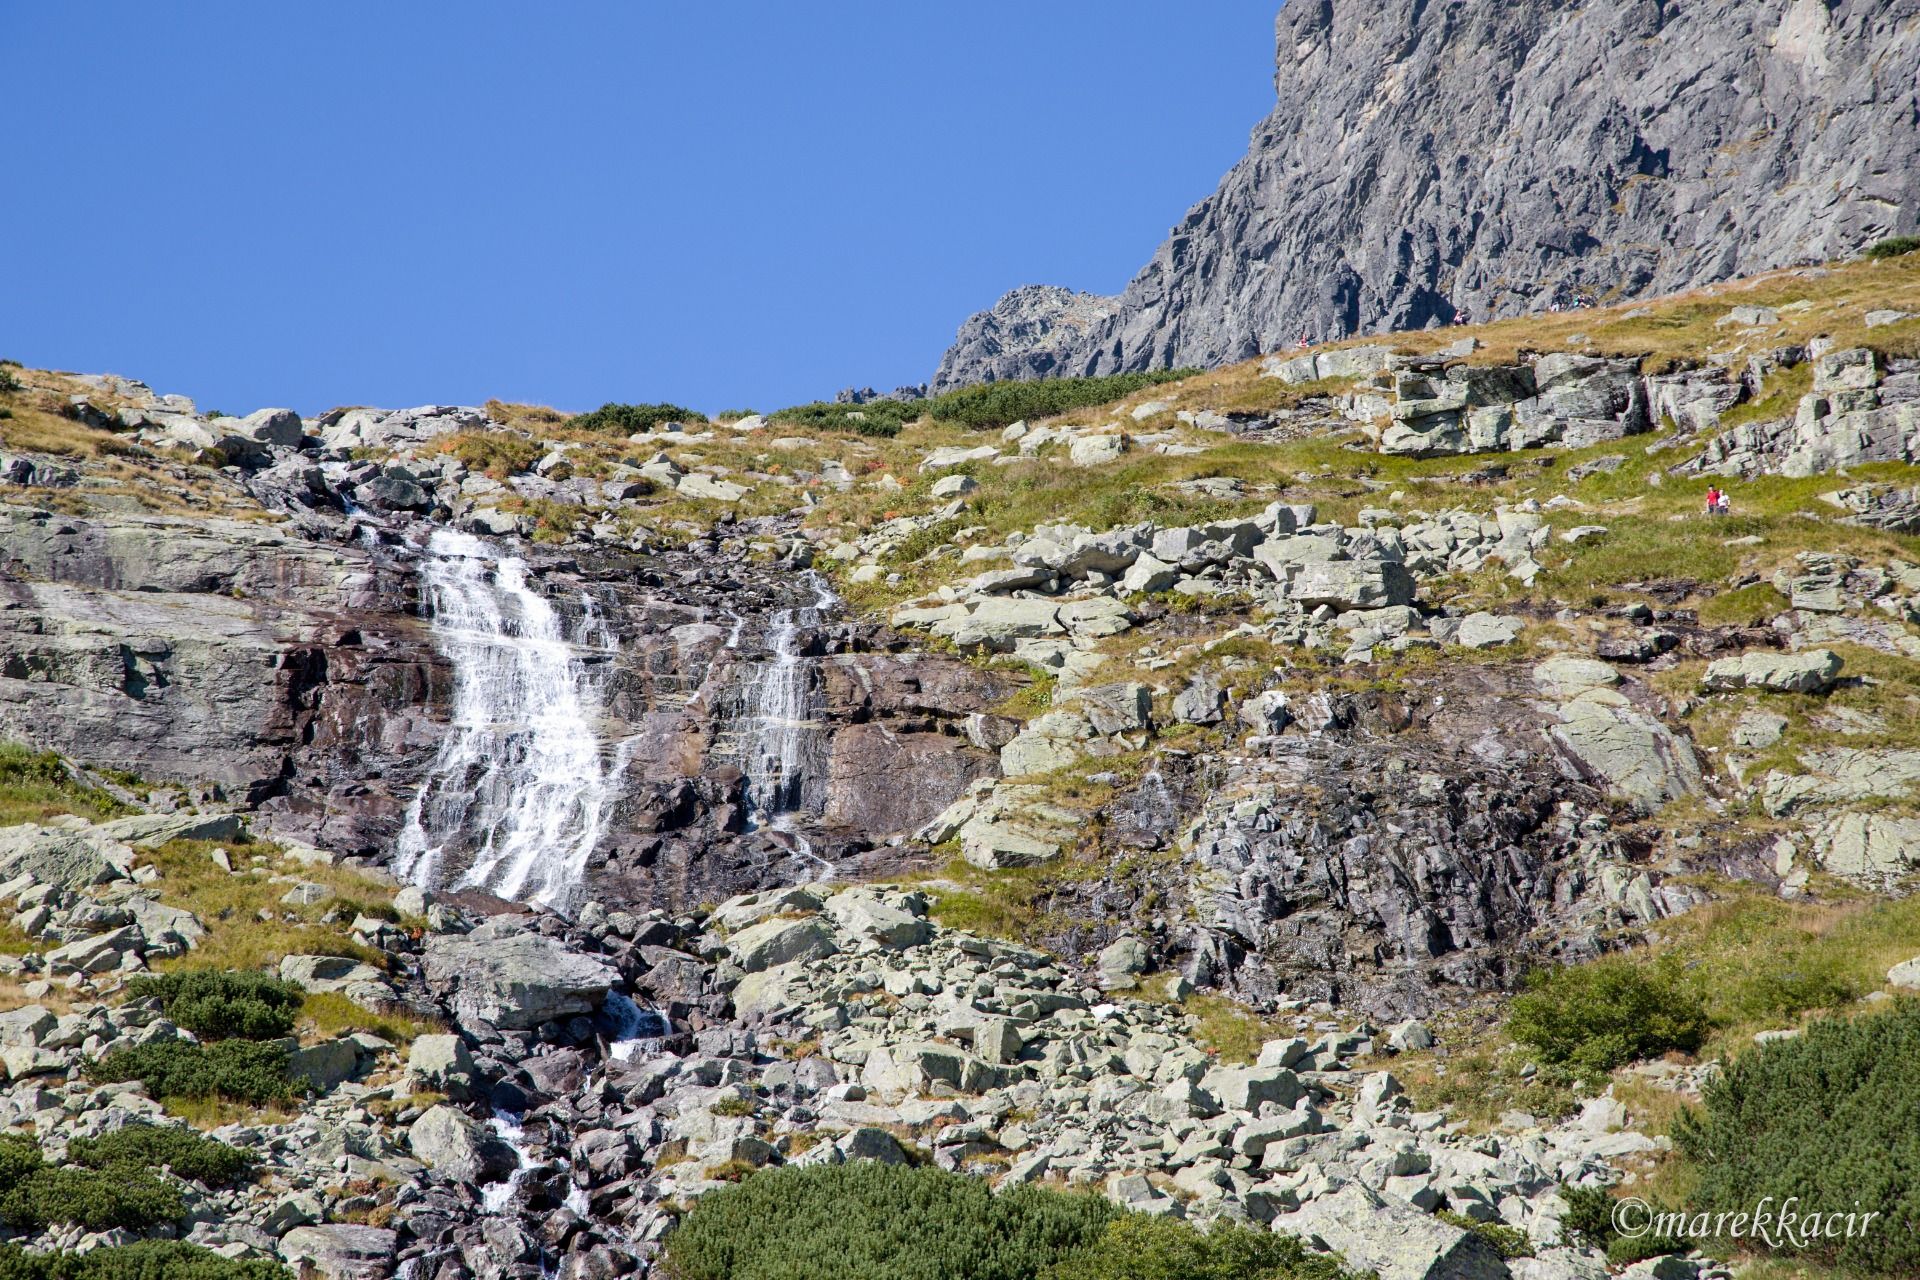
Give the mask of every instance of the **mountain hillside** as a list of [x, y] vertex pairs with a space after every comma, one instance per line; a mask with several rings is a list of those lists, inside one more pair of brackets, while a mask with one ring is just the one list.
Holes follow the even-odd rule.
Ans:
[[1317, 339], [1543, 311], [1556, 304], [1634, 298], [1848, 253], [1882, 236], [1915, 231], [1920, 215], [1920, 0], [1637, 0], [1605, 5], [1559, 0], [1290, 0], [1277, 19], [1276, 104], [1218, 190], [1191, 210], [1131, 284], [1094, 325], [982, 333], [989, 312], [968, 321], [934, 377], [936, 390], [996, 378], [1215, 365], [1291, 345], [1304, 333]]
[[[1920, 238], [1637, 303], [1316, 346], [1200, 373], [998, 383], [940, 396], [704, 417], [668, 404], [612, 404], [580, 416], [512, 403], [219, 415], [130, 379], [0, 365], [0, 1276], [8, 1280], [1167, 1280], [1852, 1280], [1920, 1275], [1920, 1176], [1908, 1159], [1920, 1062]], [[1739, 1212], [1763, 1195], [1891, 1224], [1837, 1241], [1623, 1233], [1611, 1206]]]

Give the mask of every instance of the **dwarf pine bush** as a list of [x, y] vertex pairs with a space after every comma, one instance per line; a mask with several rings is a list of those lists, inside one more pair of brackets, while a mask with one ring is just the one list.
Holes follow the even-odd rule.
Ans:
[[898, 435], [906, 423], [914, 421], [923, 414], [926, 401], [907, 402], [879, 400], [859, 405], [822, 402], [814, 402], [778, 410], [768, 416], [772, 420], [820, 430], [843, 431], [873, 438], [890, 438]]
[[1920, 250], [1920, 236], [1900, 236], [1887, 238], [1877, 242], [1868, 248], [1865, 255], [1868, 259], [1879, 260], [1903, 256]]
[[203, 1040], [245, 1039], [266, 1041], [290, 1034], [304, 993], [299, 986], [258, 973], [224, 970], [198, 969], [134, 978], [127, 983], [130, 998], [158, 998], [167, 1017]]
[[1711, 1026], [1704, 1003], [1671, 961], [1643, 962], [1623, 957], [1615, 957], [1533, 975], [1529, 990], [1514, 1000], [1507, 1030], [1516, 1040], [1535, 1049], [1547, 1062], [1603, 1073], [1626, 1063], [1675, 1050], [1693, 1052], [1699, 1048]]
[[1143, 388], [1193, 376], [1198, 370], [1184, 369], [1140, 372], [1106, 376], [993, 382], [963, 388], [923, 402], [922, 408], [927, 417], [982, 429], [1002, 428], [1018, 421], [1047, 417], [1078, 408], [1112, 403]]
[[876, 400], [861, 404], [816, 402], [777, 410], [769, 418], [818, 429], [848, 431], [871, 437], [889, 438], [898, 435], [905, 425], [923, 418], [981, 429], [998, 429], [1022, 420], [1048, 417], [1079, 408], [1113, 403], [1142, 388], [1193, 376], [1198, 370], [1184, 369], [1142, 372], [1096, 377], [993, 382], [970, 386], [927, 399], [908, 401]]
[[996, 1194], [980, 1179], [929, 1168], [862, 1163], [764, 1170], [701, 1198], [667, 1241], [667, 1274], [674, 1280], [1349, 1280], [1336, 1260], [1312, 1254], [1296, 1239], [1225, 1222], [1205, 1233], [1184, 1222], [1130, 1214], [1100, 1197], [1022, 1186]]
[[176, 1040], [160, 1041], [114, 1050], [103, 1058], [86, 1064], [88, 1076], [103, 1083], [139, 1080], [153, 1098], [219, 1098], [261, 1106], [290, 1099], [294, 1087], [287, 1073], [288, 1051], [282, 1043], [230, 1040], [205, 1045]]
[[1313, 1253], [1297, 1238], [1221, 1219], [1204, 1231], [1177, 1219], [1128, 1214], [1111, 1222], [1097, 1242], [1057, 1263], [1043, 1274], [1043, 1280], [1358, 1280], [1333, 1257]]
[[984, 1181], [932, 1169], [859, 1162], [845, 1165], [769, 1170], [702, 1197], [668, 1240], [668, 1273], [675, 1280], [1031, 1280], [1065, 1253], [1093, 1242], [1120, 1211], [1103, 1199], [1023, 1187], [995, 1196]]
[[1676, 1147], [1699, 1175], [1691, 1208], [1713, 1213], [1752, 1211], [1769, 1197], [1775, 1209], [1796, 1198], [1799, 1213], [1875, 1213], [1882, 1215], [1854, 1237], [1791, 1240], [1776, 1232], [1778, 1251], [1804, 1256], [1847, 1271], [1906, 1276], [1920, 1275], [1920, 1001], [1908, 1000], [1886, 1013], [1852, 1020], [1822, 1019], [1796, 1038], [1746, 1051], [1704, 1089], [1702, 1108], [1684, 1112], [1673, 1129]]
[[37, 1232], [54, 1223], [73, 1223], [93, 1232], [120, 1229], [142, 1230], [181, 1218], [186, 1209], [177, 1189], [143, 1167], [125, 1166], [106, 1171], [47, 1164], [33, 1139], [18, 1135], [0, 1135], [0, 1222], [16, 1230]]
[[[16, 1134], [0, 1135], [0, 1223], [17, 1230], [37, 1232], [52, 1224], [76, 1224], [91, 1232], [124, 1229], [139, 1231], [181, 1219], [186, 1209], [178, 1186], [161, 1171], [213, 1185], [229, 1184], [254, 1166], [250, 1154], [185, 1128], [133, 1124], [93, 1138], [75, 1137], [68, 1145], [66, 1163], [48, 1164], [33, 1138]], [[0, 1280], [10, 1274], [0, 1266]]]
[[95, 1138], [76, 1137], [68, 1143], [68, 1158], [75, 1163], [97, 1170], [166, 1168], [175, 1175], [211, 1186], [230, 1185], [253, 1168], [255, 1161], [251, 1153], [183, 1127], [138, 1123], [126, 1125]]
[[626, 434], [650, 430], [664, 423], [674, 421], [691, 424], [705, 423], [707, 419], [703, 413], [668, 403], [627, 404], [610, 402], [595, 410], [569, 419], [566, 425], [574, 429]]
[[283, 1265], [267, 1260], [229, 1260], [207, 1249], [175, 1240], [150, 1240], [127, 1245], [103, 1247], [83, 1253], [32, 1253], [13, 1245], [0, 1246], [0, 1280], [292, 1280], [292, 1274]]

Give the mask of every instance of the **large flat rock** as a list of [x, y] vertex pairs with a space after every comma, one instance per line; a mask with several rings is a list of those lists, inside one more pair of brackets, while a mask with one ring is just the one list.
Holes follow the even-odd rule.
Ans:
[[504, 1029], [528, 1030], [550, 1020], [594, 1013], [619, 978], [615, 970], [595, 957], [571, 950], [555, 940], [528, 933], [493, 934], [489, 925], [468, 935], [435, 936], [427, 940], [422, 961], [428, 983], [444, 995], [461, 1021], [479, 1020]]

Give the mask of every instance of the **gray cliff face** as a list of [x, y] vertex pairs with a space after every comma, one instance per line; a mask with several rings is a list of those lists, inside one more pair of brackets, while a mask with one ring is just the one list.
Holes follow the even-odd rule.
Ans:
[[1651, 295], [1795, 263], [1831, 259], [1920, 226], [1920, 0], [1642, 0], [1586, 6], [1562, 0], [1292, 0], [1278, 17], [1277, 104], [1217, 191], [1192, 209], [1105, 319], [1078, 336], [1044, 329], [1019, 348], [1005, 332], [989, 359], [977, 354], [988, 320], [1025, 289], [967, 323], [939, 370], [944, 385], [1009, 376], [1069, 375], [1232, 362], [1292, 344], [1303, 332], [1314, 339], [1536, 312], [1556, 303]]
[[355, 849], [397, 821], [412, 777], [393, 763], [430, 749], [440, 732], [421, 704], [445, 678], [423, 628], [412, 615], [412, 578], [349, 540], [319, 544], [258, 523], [137, 516], [85, 519], [11, 505], [0, 511], [6, 557], [0, 577], [0, 732], [76, 759], [163, 779], [210, 784], [238, 803], [292, 802], [333, 816], [326, 837]]

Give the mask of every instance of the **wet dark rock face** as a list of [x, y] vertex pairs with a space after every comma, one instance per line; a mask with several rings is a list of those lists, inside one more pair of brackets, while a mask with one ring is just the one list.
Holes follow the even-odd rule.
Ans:
[[[1519, 688], [1472, 668], [1440, 674], [1409, 695], [1353, 694], [1329, 697], [1312, 730], [1252, 740], [1247, 750], [1213, 757], [1166, 751], [1139, 782], [1120, 791], [1100, 814], [1100, 839], [1115, 871], [1105, 878], [1062, 886], [1047, 919], [1066, 922], [1043, 940], [1062, 955], [1089, 955], [1129, 930], [1104, 922], [1145, 920], [1157, 958], [1196, 985], [1228, 991], [1260, 1008], [1282, 1000], [1326, 1000], [1385, 1019], [1419, 1016], [1475, 992], [1507, 988], [1546, 959], [1589, 957], [1638, 920], [1621, 887], [1635, 881], [1639, 852], [1611, 829], [1605, 797], [1581, 781], [1548, 741], [1542, 713]], [[1657, 913], [1680, 908], [1688, 891], [1647, 881], [1648, 901]]]
[[429, 755], [440, 734], [429, 707], [448, 677], [416, 615], [414, 575], [403, 563], [378, 553], [344, 522], [323, 542], [250, 522], [123, 516], [82, 519], [10, 505], [0, 512], [0, 733], [93, 765], [133, 772], [152, 780], [211, 785], [230, 802], [264, 806], [291, 829], [349, 851], [364, 851], [397, 826], [420, 759]]
[[[275, 833], [381, 862], [391, 854], [412, 797], [444, 736], [457, 678], [422, 614], [419, 561], [425, 530], [309, 517], [302, 527], [325, 540], [249, 523], [125, 517], [77, 518], [3, 507], [8, 555], [0, 590], [0, 732], [84, 762], [164, 781], [214, 784], [229, 801], [254, 806]], [[633, 905], [680, 906], [818, 874], [852, 860], [846, 871], [900, 864], [884, 842], [914, 828], [995, 767], [993, 754], [968, 745], [960, 726], [1013, 687], [948, 658], [908, 652], [885, 630], [828, 616], [794, 637], [807, 706], [788, 830], [754, 830], [741, 754], [752, 680], [766, 660], [766, 618], [813, 598], [797, 567], [751, 565], [714, 547], [652, 555], [586, 549], [513, 546], [569, 628], [589, 601], [615, 642], [603, 676], [606, 743], [630, 739], [631, 762], [589, 869], [588, 895]]]

